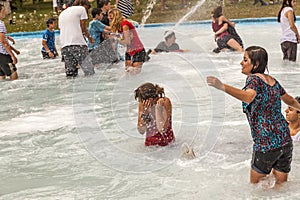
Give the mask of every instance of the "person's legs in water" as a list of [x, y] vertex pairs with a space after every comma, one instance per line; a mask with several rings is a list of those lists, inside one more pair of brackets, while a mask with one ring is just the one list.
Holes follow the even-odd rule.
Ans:
[[230, 39], [227, 43], [227, 45], [231, 47], [233, 49], [239, 52], [243, 52], [244, 50], [243, 49], [237, 41], [233, 39]]
[[141, 70], [142, 66], [145, 61], [146, 53], [144, 48], [142, 51], [138, 52], [134, 55], [133, 54], [132, 61], [132, 66], [134, 70], [134, 71], [136, 74], [141, 72]]

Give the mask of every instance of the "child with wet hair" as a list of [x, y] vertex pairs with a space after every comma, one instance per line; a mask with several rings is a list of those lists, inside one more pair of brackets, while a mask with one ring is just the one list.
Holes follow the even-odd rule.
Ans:
[[175, 141], [175, 138], [172, 127], [172, 105], [170, 99], [167, 97], [165, 97], [164, 88], [152, 83], [145, 83], [138, 87], [135, 91], [135, 99], [139, 102], [138, 107], [138, 119], [137, 128], [140, 134], [144, 134], [146, 132], [145, 146], [150, 146], [155, 145], [162, 146], [166, 146]]
[[175, 32], [173, 31], [165, 31], [164, 36], [165, 41], [161, 41], [157, 46], [156, 48], [152, 50], [152, 54], [153, 54], [161, 52], [184, 52], [184, 50], [180, 49], [179, 45], [176, 43], [176, 39]]
[[[288, 106], [285, 111], [286, 115], [286, 119], [288, 122], [291, 136], [294, 142], [299, 142], [300, 140], [300, 111], [297, 110], [292, 107]], [[300, 103], [300, 97], [298, 96], [294, 98]]]
[[42, 38], [42, 47], [41, 51], [43, 59], [47, 59], [54, 58], [59, 55], [56, 48], [55, 41], [55, 34], [54, 30], [56, 26], [56, 19], [54, 18], [49, 18], [46, 22], [47, 29], [44, 32]]

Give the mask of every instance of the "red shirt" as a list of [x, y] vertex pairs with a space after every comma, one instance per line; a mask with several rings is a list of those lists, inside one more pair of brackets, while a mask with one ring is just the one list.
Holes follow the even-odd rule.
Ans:
[[[212, 22], [212, 28], [214, 32], [216, 32], [222, 28], [223, 26], [223, 24], [220, 24], [219, 26], [218, 22]], [[225, 35], [231, 35], [226, 31], [223, 32], [217, 36], [216, 40], [217, 38], [217, 40], [220, 39]]]
[[141, 51], [145, 48], [144, 47], [142, 43], [139, 38], [134, 26], [128, 21], [127, 20], [123, 20], [121, 23], [122, 30], [118, 30], [123, 33], [123, 26], [127, 25], [129, 28], [130, 33], [130, 37], [131, 41], [129, 45], [127, 45], [127, 47], [126, 52], [131, 56], [132, 56]]

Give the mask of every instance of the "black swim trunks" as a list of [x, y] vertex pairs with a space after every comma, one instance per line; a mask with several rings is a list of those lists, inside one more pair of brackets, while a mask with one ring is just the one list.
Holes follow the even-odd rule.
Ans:
[[11, 62], [13, 62], [11, 57], [10, 55], [2, 54], [0, 52], [0, 76], [11, 76], [11, 74], [17, 71], [17, 70], [16, 66]]
[[292, 157], [293, 145], [294, 144], [290, 143], [280, 148], [266, 152], [265, 153], [261, 152], [253, 151], [251, 165], [252, 169], [261, 174], [269, 174], [273, 168], [278, 171], [286, 173], [289, 173], [291, 166]]
[[131, 57], [128, 53], [125, 54], [125, 58], [126, 60], [130, 60], [133, 62], [131, 63], [138, 62], [145, 62], [146, 53], [144, 48], [142, 51], [138, 52]]

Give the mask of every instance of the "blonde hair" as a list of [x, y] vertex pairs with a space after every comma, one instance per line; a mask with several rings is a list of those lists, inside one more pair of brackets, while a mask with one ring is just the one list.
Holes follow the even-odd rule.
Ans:
[[112, 32], [118, 32], [122, 30], [121, 23], [125, 18], [122, 14], [118, 9], [114, 8], [114, 9], [109, 10], [108, 14], [110, 15], [111, 13], [112, 17], [112, 21], [111, 19], [110, 24]]
[[145, 83], [140, 86], [134, 91], [135, 93], [135, 99], [140, 102], [141, 102], [150, 98], [155, 98], [159, 97], [160, 98], [165, 96], [164, 89], [156, 84], [155, 85], [151, 83], [147, 82], [149, 83]]

